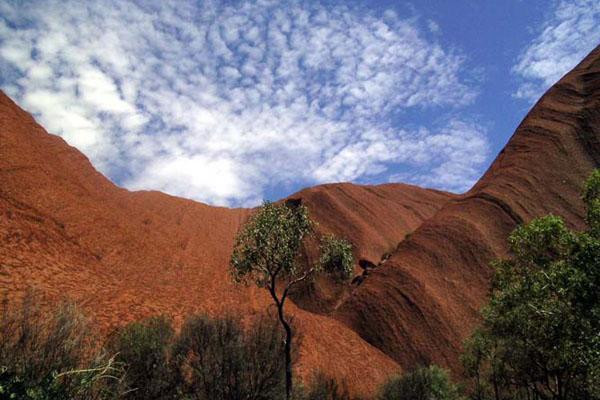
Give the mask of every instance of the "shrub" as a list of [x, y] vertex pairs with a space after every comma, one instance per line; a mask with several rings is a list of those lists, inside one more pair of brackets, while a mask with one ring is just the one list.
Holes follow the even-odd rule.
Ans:
[[2, 306], [0, 324], [0, 398], [19, 399], [97, 399], [112, 395], [107, 387], [107, 380], [119, 381], [121, 370], [112, 360], [93, 350], [94, 339], [86, 317], [71, 303], [65, 302], [50, 310], [42, 309], [37, 295], [32, 292], [28, 292], [21, 303], [9, 308], [9, 302], [5, 299]]
[[174, 346], [173, 355], [174, 363], [179, 375], [184, 383], [182, 393], [196, 399], [216, 400], [239, 399], [257, 400], [280, 399], [284, 392], [284, 379], [283, 338], [278, 328], [277, 321], [261, 318], [256, 320], [246, 332], [239, 321], [232, 317], [212, 319], [202, 315], [189, 318], [185, 323]]
[[[111, 334], [102, 349], [98, 349], [87, 319], [70, 303], [63, 303], [50, 312], [43, 312], [34, 296], [28, 296], [19, 307], [8, 308], [8, 302], [4, 301], [0, 316], [0, 398], [31, 400], [60, 400], [171, 399], [224, 400], [234, 399], [257, 400], [279, 400], [285, 398], [285, 361], [283, 354], [284, 338], [276, 320], [266, 316], [256, 319], [246, 327], [236, 318], [226, 317], [213, 319], [202, 315], [193, 316], [187, 319], [179, 335], [175, 335], [170, 320], [164, 317], [153, 317], [121, 327]], [[304, 399], [344, 400], [348, 398], [344, 388], [339, 387], [335, 381], [319, 377]]]
[[345, 281], [352, 275], [355, 261], [353, 256], [351, 243], [344, 239], [335, 237], [334, 235], [327, 235], [321, 238], [321, 242], [320, 249], [321, 253], [320, 260], [321, 269], [329, 274], [334, 280], [341, 282]]
[[482, 311], [483, 323], [466, 344], [466, 352], [463, 358], [466, 372], [473, 379], [473, 397], [480, 399], [488, 398], [503, 399], [600, 399], [600, 386], [600, 281], [600, 172], [596, 171], [586, 183], [583, 198], [587, 208], [588, 231], [582, 232], [571, 231], [560, 217], [550, 215], [536, 219], [517, 229], [508, 237], [512, 258], [494, 262], [495, 272], [490, 301]]
[[328, 376], [320, 370], [314, 375], [308, 388], [298, 390], [294, 397], [295, 400], [350, 400], [351, 398], [348, 392], [346, 385], [338, 383], [334, 378]]
[[459, 388], [451, 382], [446, 371], [437, 366], [430, 366], [426, 368], [420, 368], [404, 375], [391, 378], [383, 385], [378, 398], [381, 400], [455, 400], [462, 399]]
[[125, 384], [129, 389], [122, 397], [126, 399], [136, 399], [145, 400], [173, 398], [176, 389], [175, 378], [169, 365], [169, 351], [174, 335], [170, 320], [162, 316], [156, 316], [137, 322], [131, 323], [119, 329], [112, 334], [107, 342], [107, 348], [110, 354], [116, 354], [117, 361], [124, 364], [126, 372], [125, 377]]

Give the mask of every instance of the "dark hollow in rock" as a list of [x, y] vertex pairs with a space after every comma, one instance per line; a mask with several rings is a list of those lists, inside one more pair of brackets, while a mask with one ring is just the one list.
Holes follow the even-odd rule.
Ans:
[[374, 263], [368, 260], [364, 259], [360, 259], [359, 262], [359, 266], [364, 269], [373, 269], [377, 267]]

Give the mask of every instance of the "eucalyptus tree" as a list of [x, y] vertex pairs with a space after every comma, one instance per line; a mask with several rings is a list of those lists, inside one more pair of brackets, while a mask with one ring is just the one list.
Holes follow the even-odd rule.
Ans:
[[319, 262], [313, 265], [307, 265], [301, 258], [301, 250], [305, 239], [314, 233], [315, 224], [310, 220], [307, 208], [303, 204], [265, 202], [249, 219], [237, 235], [230, 263], [232, 276], [236, 282], [252, 283], [267, 290], [276, 306], [278, 319], [285, 332], [284, 352], [286, 373], [286, 399], [290, 398], [292, 390], [292, 342], [293, 334], [290, 320], [286, 315], [284, 306], [292, 288], [319, 273], [328, 273], [338, 280], [347, 280], [352, 274], [354, 263], [351, 246], [348, 242], [330, 235], [322, 237]]
[[552, 399], [557, 400], [600, 399], [600, 170], [596, 170], [586, 182], [583, 198], [587, 211], [586, 221], [589, 229], [581, 232], [571, 230], [561, 217], [550, 215], [538, 218], [516, 229], [509, 237], [510, 259], [496, 261], [490, 301], [483, 310], [483, 324], [467, 342], [464, 360], [466, 372], [475, 379], [475, 398], [514, 399]]

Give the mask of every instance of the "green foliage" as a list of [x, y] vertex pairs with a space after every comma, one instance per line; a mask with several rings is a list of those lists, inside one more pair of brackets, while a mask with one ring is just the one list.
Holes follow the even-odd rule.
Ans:
[[326, 235], [321, 240], [321, 246], [320, 269], [321, 269], [335, 279], [339, 281], [344, 281], [351, 277], [354, 267], [354, 259], [352, 251], [352, 245], [346, 240], [330, 235]]
[[131, 323], [115, 331], [108, 339], [104, 349], [96, 349], [96, 343], [86, 320], [72, 304], [66, 302], [50, 312], [41, 309], [31, 295], [18, 307], [9, 307], [6, 301], [0, 312], [0, 399], [43, 400], [189, 399], [208, 400], [243, 399], [250, 400], [277, 400], [284, 397], [284, 367], [282, 335], [275, 320], [266, 317], [258, 318], [244, 328], [240, 321], [231, 317], [213, 319], [206, 316], [193, 316], [187, 319], [179, 335], [175, 335], [170, 320], [161, 316]]
[[586, 182], [583, 194], [583, 199], [587, 208], [587, 216], [586, 220], [590, 228], [590, 234], [596, 238], [600, 237], [600, 169], [594, 171], [590, 177]]
[[126, 366], [125, 384], [129, 389], [123, 398], [144, 400], [173, 398], [175, 388], [174, 377], [169, 366], [169, 349], [173, 340], [174, 332], [170, 322], [166, 317], [158, 316], [149, 318], [140, 322], [133, 322], [119, 329], [110, 336], [107, 345], [108, 351], [116, 356], [117, 361]]
[[424, 368], [420, 368], [403, 375], [390, 378], [381, 388], [378, 398], [380, 400], [458, 400], [463, 399], [460, 393], [459, 387], [452, 383], [446, 371], [437, 366], [431, 366]]
[[600, 169], [596, 169], [585, 182], [583, 194], [583, 199], [585, 203], [588, 208], [592, 205], [594, 201], [600, 200]]
[[[574, 241], [574, 237], [566, 226], [562, 218], [552, 215], [532, 220], [528, 225], [518, 227], [510, 236], [508, 240], [510, 250], [514, 256], [510, 263], [510, 268], [518, 269], [523, 272], [537, 266], [544, 267], [553, 262], [559, 257], [563, 257], [570, 252]], [[496, 269], [502, 270], [503, 261], [496, 263]]]
[[108, 381], [119, 381], [122, 370], [114, 361], [100, 353], [94, 354], [92, 343], [94, 338], [86, 319], [73, 304], [65, 302], [50, 310], [41, 310], [39, 298], [30, 291], [21, 303], [9, 308], [8, 301], [4, 301], [0, 321], [0, 398], [37, 400], [54, 399], [101, 399], [112, 395], [107, 386]]
[[599, 399], [600, 393], [598, 389], [600, 358], [600, 239], [594, 230], [600, 223], [599, 214], [589, 211], [597, 205], [600, 192], [600, 175], [596, 171], [587, 182], [584, 197], [588, 210], [589, 232], [571, 232], [562, 219], [552, 215], [536, 219], [514, 231], [508, 240], [513, 257], [493, 263], [495, 271], [490, 302], [483, 310], [483, 325], [466, 344], [463, 361], [466, 372], [473, 378], [474, 398], [555, 399]]
[[301, 205], [294, 207], [265, 202], [261, 208], [251, 217], [237, 236], [230, 264], [233, 277], [236, 282], [252, 280], [260, 287], [266, 287], [270, 282], [271, 277], [275, 275], [282, 279], [288, 278], [292, 279], [302, 272], [299, 268], [297, 257], [304, 237], [311, 233], [313, 229], [313, 224], [309, 219], [307, 207]]
[[[299, 261], [301, 247], [305, 238], [313, 232], [314, 227], [309, 217], [307, 208], [300, 204], [277, 204], [265, 202], [249, 220], [237, 235], [230, 262], [231, 272], [236, 282], [255, 282], [257, 286], [268, 290], [277, 308], [278, 318], [286, 334], [284, 347], [286, 382], [286, 396], [288, 400], [293, 393], [291, 359], [293, 334], [291, 325], [284, 312], [284, 305], [291, 288], [307, 279], [321, 270], [331, 273], [338, 279], [347, 279], [350, 275], [351, 263], [351, 247], [344, 241], [327, 236], [322, 244], [322, 248], [326, 253], [322, 255], [319, 265], [303, 267]], [[277, 289], [280, 284], [284, 287], [281, 291]]]
[[228, 316], [214, 319], [204, 315], [195, 315], [187, 318], [178, 336], [174, 334], [170, 321], [164, 317], [155, 317], [126, 325], [113, 334], [107, 346], [126, 367], [124, 385], [128, 390], [115, 399], [144, 399], [149, 400], [170, 399], [222, 400], [237, 399], [258, 400], [281, 399], [283, 392], [283, 371], [284, 361], [282, 356], [283, 340], [276, 321], [264, 317], [256, 319], [245, 329], [238, 319]]
[[280, 399], [282, 397], [284, 380], [283, 371], [284, 361], [282, 356], [283, 346], [282, 336], [275, 321], [262, 318], [255, 321], [245, 333], [239, 321], [231, 317], [212, 319], [205, 316], [196, 316], [187, 320], [175, 344], [173, 352], [173, 360], [179, 375], [183, 377], [184, 384], [181, 393], [195, 399], [216, 400], [241, 399], [256, 400]]

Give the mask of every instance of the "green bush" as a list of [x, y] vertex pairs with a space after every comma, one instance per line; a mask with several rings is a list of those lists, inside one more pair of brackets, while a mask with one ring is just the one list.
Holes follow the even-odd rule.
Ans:
[[429, 366], [431, 367], [417, 369], [409, 373], [389, 379], [381, 388], [378, 398], [380, 400], [457, 400], [462, 399], [459, 388], [451, 382], [446, 371], [436, 366]]
[[352, 252], [352, 244], [344, 239], [335, 237], [334, 235], [327, 235], [321, 238], [320, 251], [321, 251], [320, 262], [321, 269], [329, 274], [329, 276], [338, 281], [342, 282], [347, 280], [352, 275], [354, 266], [354, 256]]
[[30, 291], [19, 304], [10, 304], [6, 299], [2, 305], [0, 321], [0, 398], [40, 400], [51, 399], [101, 399], [112, 395], [107, 386], [109, 380], [118, 382], [122, 371], [114, 361], [94, 349], [95, 341], [87, 320], [73, 304], [65, 302], [50, 310], [41, 308], [39, 298]]
[[[284, 336], [275, 318], [263, 316], [246, 325], [234, 317], [211, 318], [203, 315], [191, 316], [185, 321], [180, 333], [176, 335], [169, 319], [159, 316], [128, 324], [114, 331], [101, 349], [85, 317], [71, 303], [63, 303], [49, 312], [40, 308], [37, 298], [29, 296], [17, 307], [10, 307], [4, 301], [0, 316], [0, 399], [39, 400], [98, 400], [137, 399], [228, 400], [233, 399], [256, 400], [280, 400], [285, 398], [285, 360], [283, 356]], [[346, 388], [322, 374], [317, 374], [310, 387], [294, 398], [305, 400], [350, 400]]]
[[119, 329], [111, 335], [107, 343], [108, 353], [115, 354], [117, 361], [125, 365], [126, 372], [125, 377], [125, 383], [128, 388], [127, 392], [123, 395], [123, 399], [140, 400], [167, 399], [174, 398], [176, 387], [176, 379], [171, 369], [169, 357], [170, 347], [174, 338], [174, 332], [170, 320], [162, 316], [148, 318], [139, 322], [133, 322]]
[[283, 338], [275, 320], [263, 318], [257, 319], [246, 332], [239, 321], [232, 317], [212, 319], [206, 316], [193, 316], [186, 321], [173, 349], [173, 362], [183, 382], [181, 393], [194, 399], [213, 400], [244, 399], [255, 400], [282, 399], [284, 392], [284, 379]]
[[600, 172], [596, 171], [586, 183], [583, 197], [587, 210], [588, 231], [582, 232], [571, 231], [560, 217], [550, 215], [536, 219], [517, 229], [508, 237], [512, 258], [494, 262], [495, 272], [489, 304], [482, 310], [483, 324], [466, 343], [463, 361], [466, 373], [472, 378], [473, 397], [477, 399], [600, 399], [600, 270]]

